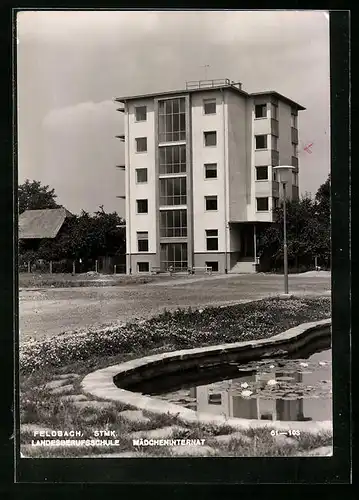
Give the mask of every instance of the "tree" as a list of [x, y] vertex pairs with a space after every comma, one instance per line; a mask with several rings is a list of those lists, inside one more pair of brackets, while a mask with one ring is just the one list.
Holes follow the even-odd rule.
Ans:
[[327, 179], [319, 188], [315, 197], [315, 204], [316, 218], [318, 226], [318, 256], [328, 264], [329, 264], [331, 255], [331, 184], [330, 173]]
[[[300, 260], [306, 263], [312, 261], [316, 241], [315, 234], [316, 230], [315, 217], [315, 209], [313, 201], [308, 195], [299, 200], [288, 200], [286, 205], [287, 223], [287, 241], [288, 261], [297, 268]], [[274, 211], [274, 222], [261, 234], [259, 244], [259, 256], [270, 259], [272, 267], [279, 267], [283, 265], [283, 204]]]
[[318, 214], [322, 217], [323, 222], [330, 222], [330, 205], [331, 201], [330, 186], [330, 173], [327, 180], [319, 187], [315, 196], [316, 209]]
[[100, 209], [92, 215], [84, 211], [78, 216], [69, 217], [65, 222], [57, 238], [53, 240], [43, 240], [38, 251], [38, 257], [47, 260], [59, 260], [63, 259], [86, 260], [93, 260], [101, 257], [125, 255], [125, 230], [124, 221], [116, 212], [110, 213], [106, 213], [101, 206]]
[[49, 189], [49, 185], [41, 186], [41, 181], [30, 181], [28, 178], [24, 183], [18, 186], [18, 208], [20, 214], [27, 210], [61, 208], [55, 201], [57, 196], [54, 189]]
[[[314, 200], [308, 194], [297, 200], [287, 201], [287, 239], [288, 259], [289, 265], [297, 267], [312, 267], [314, 263], [314, 258], [318, 257], [320, 265], [329, 265], [330, 259], [330, 176], [325, 183], [320, 186]], [[260, 236], [259, 241], [258, 254], [262, 262], [267, 262], [271, 268], [283, 267], [283, 204], [274, 211], [274, 223], [265, 229]]]

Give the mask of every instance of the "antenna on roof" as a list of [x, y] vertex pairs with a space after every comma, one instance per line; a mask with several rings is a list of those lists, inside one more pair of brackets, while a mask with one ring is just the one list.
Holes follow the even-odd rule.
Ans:
[[207, 75], [208, 77], [207, 72], [208, 68], [210, 68], [210, 65], [206, 64], [206, 65], [200, 67], [204, 68], [205, 78], [206, 81], [207, 79]]

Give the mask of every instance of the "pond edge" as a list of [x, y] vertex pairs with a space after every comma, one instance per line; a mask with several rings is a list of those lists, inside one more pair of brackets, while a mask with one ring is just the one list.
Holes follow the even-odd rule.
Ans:
[[83, 391], [92, 396], [136, 407], [138, 409], [160, 414], [171, 415], [190, 423], [226, 425], [236, 429], [261, 428], [268, 427], [280, 430], [297, 430], [315, 433], [325, 431], [332, 431], [332, 421], [308, 421], [304, 422], [284, 421], [265, 421], [212, 415], [195, 411], [163, 400], [122, 389], [116, 386], [114, 380], [137, 377], [143, 377], [153, 371], [167, 373], [176, 369], [183, 364], [196, 363], [200, 358], [202, 363], [207, 361], [211, 362], [215, 356], [243, 354], [247, 358], [252, 353], [257, 355], [265, 351], [262, 356], [268, 355], [268, 351], [276, 355], [276, 350], [297, 348], [299, 343], [303, 347], [313, 341], [328, 336], [328, 329], [331, 325], [331, 318], [308, 323], [304, 323], [272, 337], [255, 341], [241, 342], [161, 353], [132, 360], [97, 370], [85, 376], [81, 383]]

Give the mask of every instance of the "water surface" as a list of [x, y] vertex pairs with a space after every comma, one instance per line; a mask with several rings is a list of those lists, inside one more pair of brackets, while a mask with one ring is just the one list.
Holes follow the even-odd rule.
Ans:
[[267, 420], [305, 421], [314, 420], [332, 420], [332, 410], [331, 349], [326, 348], [312, 354], [304, 353], [294, 359], [268, 359], [243, 365], [233, 362], [207, 367], [199, 366], [195, 372], [164, 377], [156, 383], [149, 381], [141, 385], [141, 392], [197, 411], [230, 417]]

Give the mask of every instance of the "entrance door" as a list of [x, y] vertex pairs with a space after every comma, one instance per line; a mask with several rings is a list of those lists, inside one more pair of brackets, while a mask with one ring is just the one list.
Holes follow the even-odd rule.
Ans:
[[253, 225], [243, 225], [242, 230], [242, 242], [243, 242], [241, 255], [242, 253], [242, 258], [254, 258], [254, 229]]

